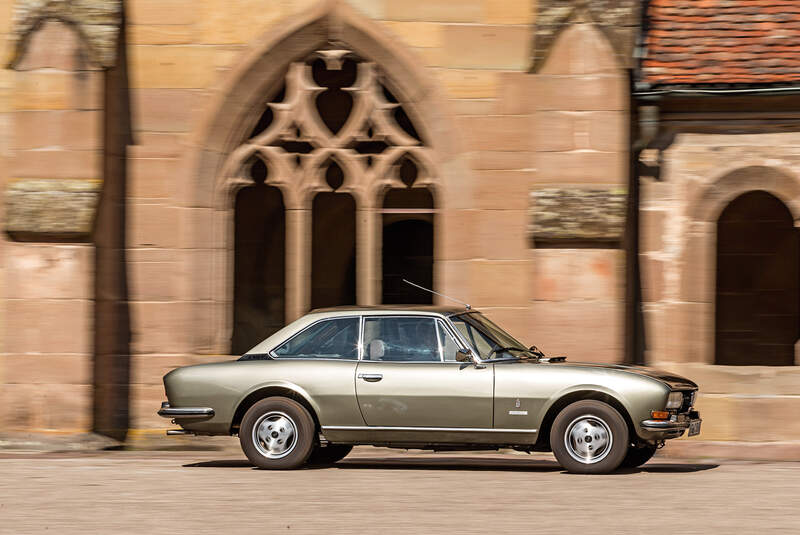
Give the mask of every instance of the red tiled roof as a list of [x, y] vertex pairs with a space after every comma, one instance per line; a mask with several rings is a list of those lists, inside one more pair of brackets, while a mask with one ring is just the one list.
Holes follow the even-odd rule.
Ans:
[[649, 27], [646, 38], [647, 52], [642, 64], [642, 80], [653, 86], [724, 84], [778, 84], [789, 85], [800, 82], [800, 0], [652, 0], [648, 11]]

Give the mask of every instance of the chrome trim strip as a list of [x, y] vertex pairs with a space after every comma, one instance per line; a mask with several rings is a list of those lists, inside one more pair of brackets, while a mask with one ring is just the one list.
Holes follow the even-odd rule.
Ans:
[[365, 322], [365, 318], [362, 313], [359, 317], [359, 325], [358, 348], [357, 361], [359, 362], [364, 360], [365, 349], [364, 344], [364, 336]]
[[194, 434], [189, 431], [182, 429], [171, 429], [166, 431], [166, 435], [168, 436], [187, 435]]
[[329, 430], [334, 431], [392, 431], [411, 432], [415, 431], [432, 432], [480, 432], [503, 433], [536, 433], [538, 429], [514, 429], [492, 428], [457, 428], [435, 427], [401, 427], [379, 426], [322, 426], [323, 431]]

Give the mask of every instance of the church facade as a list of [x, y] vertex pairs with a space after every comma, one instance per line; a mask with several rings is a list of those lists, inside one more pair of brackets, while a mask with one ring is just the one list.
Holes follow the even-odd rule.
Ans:
[[164, 422], [154, 413], [163, 397], [162, 375], [176, 366], [232, 358], [312, 308], [341, 304], [430, 303], [433, 297], [401, 282], [407, 278], [479, 308], [525, 342], [575, 360], [657, 365], [697, 379], [706, 441], [800, 443], [800, 428], [778, 417], [799, 407], [800, 251], [795, 222], [800, 216], [799, 8], [771, 3], [661, 0], [370, 0], [201, 0], [18, 1], [1, 4], [7, 64], [0, 77], [0, 219], [0, 431], [97, 432], [133, 442], [162, 435]]

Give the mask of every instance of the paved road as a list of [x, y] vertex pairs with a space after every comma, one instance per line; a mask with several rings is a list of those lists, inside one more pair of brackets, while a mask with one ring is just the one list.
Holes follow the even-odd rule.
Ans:
[[46, 533], [170, 533], [368, 533], [416, 535], [422, 533], [666, 533], [797, 533], [800, 529], [800, 463], [695, 462], [654, 459], [644, 469], [604, 476], [567, 475], [546, 455], [459, 453], [413, 453], [360, 447], [335, 467], [287, 472], [256, 471], [236, 452], [138, 452], [48, 453], [0, 452], [0, 534]]

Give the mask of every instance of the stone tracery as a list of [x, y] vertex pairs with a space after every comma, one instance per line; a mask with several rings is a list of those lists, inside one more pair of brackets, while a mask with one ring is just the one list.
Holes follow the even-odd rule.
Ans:
[[[228, 183], [243, 185], [251, 182], [247, 170], [254, 157], [263, 160], [269, 169], [266, 183], [282, 188], [287, 195], [287, 205], [307, 208], [315, 193], [335, 190], [354, 194], [362, 209], [380, 206], [379, 196], [389, 188], [428, 187], [433, 185], [433, 173], [429, 150], [414, 128], [401, 104], [396, 101], [376, 64], [362, 60], [347, 50], [320, 50], [306, 60], [290, 64], [285, 77], [285, 86], [268, 104], [251, 137], [232, 152], [223, 170]], [[354, 69], [353, 84], [338, 88], [336, 82], [323, 86], [315, 75], [321, 67], [341, 80], [344, 69]], [[325, 177], [332, 161], [342, 170], [343, 179], [339, 188], [333, 188]], [[416, 167], [415, 180], [403, 182], [399, 168], [410, 164]], [[337, 92], [344, 92], [351, 100], [350, 106], [343, 97], [325, 99], [321, 97]]]

